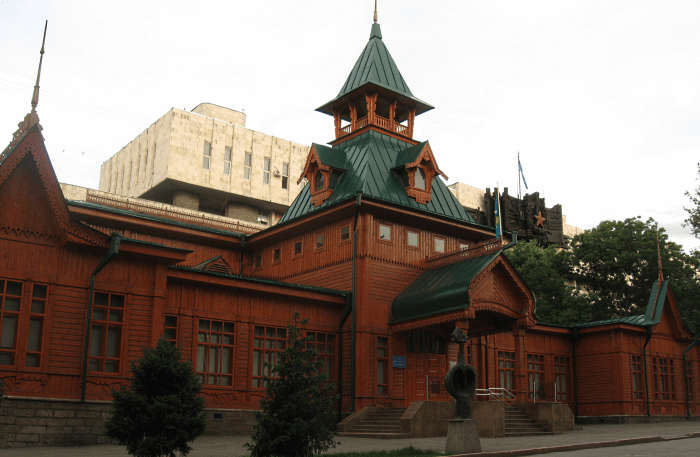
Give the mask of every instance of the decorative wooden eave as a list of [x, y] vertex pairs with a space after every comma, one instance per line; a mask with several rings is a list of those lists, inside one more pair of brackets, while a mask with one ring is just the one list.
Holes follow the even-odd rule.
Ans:
[[66, 242], [95, 246], [108, 246], [108, 240], [107, 236], [72, 219], [67, 208], [65, 200], [48, 155], [41, 132], [41, 128], [36, 112], [31, 112], [24, 120], [10, 145], [4, 150], [0, 158], [0, 188], [26, 159], [30, 160], [36, 171], [37, 176], [57, 230], [55, 242], [63, 246]]

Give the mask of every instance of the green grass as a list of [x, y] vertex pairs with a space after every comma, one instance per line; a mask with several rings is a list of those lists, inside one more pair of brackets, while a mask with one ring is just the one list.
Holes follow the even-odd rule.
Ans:
[[403, 449], [388, 451], [360, 452], [342, 453], [335, 453], [325, 454], [324, 457], [413, 457], [417, 456], [428, 457], [436, 457], [442, 455], [433, 451], [428, 451], [416, 449], [412, 447], [404, 448]]

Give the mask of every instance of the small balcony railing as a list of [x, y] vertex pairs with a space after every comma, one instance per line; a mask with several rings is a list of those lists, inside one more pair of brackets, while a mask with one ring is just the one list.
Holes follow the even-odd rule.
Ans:
[[409, 127], [400, 123], [375, 114], [371, 122], [367, 116], [364, 116], [356, 120], [354, 128], [352, 124], [350, 124], [340, 127], [337, 132], [337, 138], [344, 136], [370, 125], [375, 125], [385, 130], [405, 136], [410, 136]]

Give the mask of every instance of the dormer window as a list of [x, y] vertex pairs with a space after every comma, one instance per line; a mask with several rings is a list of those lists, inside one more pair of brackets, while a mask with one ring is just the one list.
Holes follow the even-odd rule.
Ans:
[[418, 167], [414, 175], [414, 188], [422, 190], [426, 190], [426, 177], [422, 167]]
[[324, 190], [324, 185], [325, 187], [323, 172], [320, 170], [318, 170], [315, 175], [314, 184], [314, 190], [316, 191], [320, 191]]
[[340, 179], [344, 170], [344, 155], [324, 146], [313, 144], [309, 153], [306, 164], [298, 182], [306, 179], [309, 184], [309, 192], [311, 197], [311, 201], [314, 206], [319, 206], [332, 195], [337, 183]]

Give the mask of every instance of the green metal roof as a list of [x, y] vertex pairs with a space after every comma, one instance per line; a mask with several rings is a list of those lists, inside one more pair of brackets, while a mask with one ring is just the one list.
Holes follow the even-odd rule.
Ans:
[[323, 164], [339, 170], [344, 170], [347, 168], [344, 154], [339, 154], [337, 150], [327, 146], [314, 143], [311, 145], [315, 148], [320, 160]]
[[344, 297], [348, 302], [351, 292], [328, 288], [301, 284], [291, 283], [275, 280], [244, 276], [211, 271], [194, 267], [176, 265], [168, 268], [175, 270], [184, 271], [225, 278], [245, 281], [253, 283], [277, 286], [326, 294]]
[[644, 314], [623, 317], [575, 324], [571, 327], [580, 328], [584, 328], [607, 325], [624, 324], [646, 327], [658, 324], [661, 320], [668, 290], [669, 280], [666, 280], [661, 283], [661, 289], [659, 289], [659, 282], [655, 281], [652, 286], [648, 304]]
[[332, 114], [332, 106], [334, 102], [357, 89], [368, 84], [372, 84], [393, 92], [402, 97], [414, 101], [417, 106], [417, 115], [434, 107], [414, 97], [383, 41], [379, 24], [375, 23], [372, 27], [370, 38], [336, 98], [317, 109], [328, 114]]
[[488, 265], [492, 262], [501, 254], [502, 249], [494, 253], [479, 257], [470, 258], [462, 261], [427, 271], [420, 276], [392, 302], [392, 324], [400, 322], [424, 318], [468, 308], [470, 300], [468, 290], [472, 280]]
[[403, 166], [408, 163], [414, 162], [427, 143], [427, 141], [416, 144], [417, 145], [407, 148], [403, 150], [398, 153], [394, 165], [395, 168]]
[[407, 195], [400, 172], [394, 171], [398, 159], [407, 148], [413, 150], [416, 147], [393, 137], [371, 130], [331, 148], [321, 146], [324, 151], [323, 157], [333, 157], [334, 163], [342, 163], [345, 170], [340, 176], [330, 197], [318, 207], [312, 205], [310, 195], [310, 185], [307, 183], [281, 219], [281, 224], [353, 198], [359, 193], [368, 198], [442, 217], [467, 223], [476, 224], [472, 217], [467, 213], [439, 177], [434, 178], [431, 193], [431, 200], [426, 204], [419, 203]]

